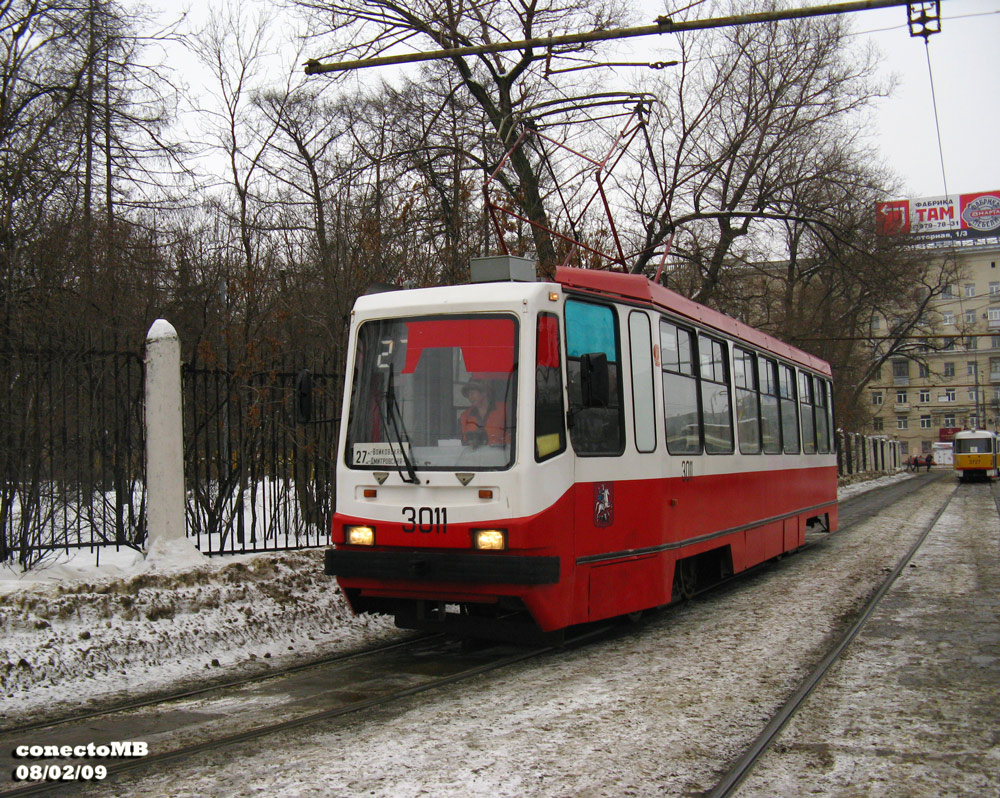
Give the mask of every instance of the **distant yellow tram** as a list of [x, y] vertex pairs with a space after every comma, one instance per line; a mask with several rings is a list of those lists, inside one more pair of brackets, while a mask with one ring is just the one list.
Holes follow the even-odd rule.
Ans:
[[967, 430], [955, 434], [953, 444], [953, 455], [954, 467], [961, 481], [988, 480], [997, 475], [997, 434], [983, 430]]

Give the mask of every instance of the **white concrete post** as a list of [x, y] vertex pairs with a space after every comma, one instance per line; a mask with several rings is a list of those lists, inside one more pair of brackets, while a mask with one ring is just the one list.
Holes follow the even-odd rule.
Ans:
[[170, 542], [185, 539], [185, 513], [180, 345], [177, 333], [169, 322], [160, 318], [151, 326], [146, 338], [145, 411], [148, 539], [147, 550], [170, 548]]

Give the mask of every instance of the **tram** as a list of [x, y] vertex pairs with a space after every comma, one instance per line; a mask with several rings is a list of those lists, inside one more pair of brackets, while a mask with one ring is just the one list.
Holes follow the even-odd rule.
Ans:
[[997, 437], [995, 433], [984, 430], [964, 430], [955, 434], [953, 442], [953, 464], [960, 481], [989, 480], [997, 475]]
[[830, 367], [826, 362], [664, 288], [640, 275], [559, 267], [553, 281], [534, 281], [534, 262], [505, 256], [475, 260], [470, 285], [394, 291], [360, 297], [353, 308], [337, 472], [337, 503], [325, 563], [355, 612], [391, 614], [402, 628], [451, 630], [459, 634], [515, 639], [665, 605], [703, 585], [802, 547], [808, 525], [837, 528], [837, 481]]

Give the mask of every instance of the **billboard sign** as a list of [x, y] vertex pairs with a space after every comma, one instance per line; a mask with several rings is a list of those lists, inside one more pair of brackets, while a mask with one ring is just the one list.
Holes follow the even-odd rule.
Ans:
[[876, 203], [876, 220], [877, 232], [881, 235], [903, 235], [912, 236], [923, 241], [952, 241], [1000, 237], [1000, 190], [969, 194], [953, 195]]

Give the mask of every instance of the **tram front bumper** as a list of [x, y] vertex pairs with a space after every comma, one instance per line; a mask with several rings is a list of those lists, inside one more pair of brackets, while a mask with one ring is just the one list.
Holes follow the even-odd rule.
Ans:
[[523, 556], [485, 552], [475, 553], [443, 551], [366, 551], [335, 549], [327, 549], [325, 553], [325, 571], [327, 575], [356, 579], [487, 584], [543, 585], [559, 583], [560, 559], [554, 556]]

